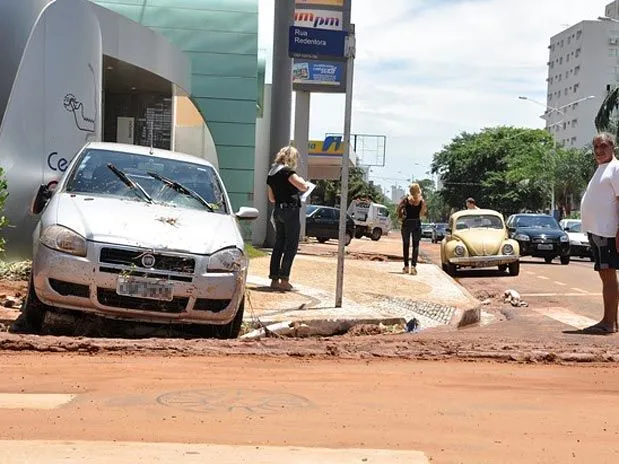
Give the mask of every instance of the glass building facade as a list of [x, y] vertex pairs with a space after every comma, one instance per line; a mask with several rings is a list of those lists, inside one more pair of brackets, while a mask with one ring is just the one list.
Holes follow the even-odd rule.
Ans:
[[213, 137], [218, 157], [219, 169], [235, 208], [253, 204], [254, 180], [255, 134], [259, 82], [257, 56], [258, 28], [258, 0], [92, 0], [97, 4], [121, 14], [126, 17], [158, 32], [187, 55], [191, 63], [191, 99], [202, 115]]

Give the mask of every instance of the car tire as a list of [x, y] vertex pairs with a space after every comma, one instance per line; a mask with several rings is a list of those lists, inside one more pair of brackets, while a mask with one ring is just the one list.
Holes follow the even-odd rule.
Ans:
[[455, 264], [451, 263], [447, 263], [446, 266], [446, 271], [450, 276], [455, 277], [457, 273], [457, 269]]
[[570, 263], [570, 256], [568, 255], [564, 255], [560, 256], [560, 261], [562, 265], [566, 265]]
[[317, 239], [319, 243], [325, 243], [330, 239], [323, 237], [318, 237]]
[[500, 264], [502, 265], [498, 265], [498, 269], [500, 272], [504, 272], [508, 269], [508, 265], [506, 264]]
[[52, 308], [40, 301], [36, 294], [34, 287], [32, 274], [31, 273], [29, 280], [26, 299], [24, 301], [22, 306], [20, 315], [11, 326], [10, 331], [14, 333], [28, 333], [35, 334], [41, 332], [46, 313]]
[[544, 259], [547, 264], [551, 264], [553, 259], [554, 259], [554, 257], [548, 256], [546, 257], [544, 257]]
[[245, 297], [243, 296], [240, 304], [236, 314], [234, 318], [230, 323], [223, 325], [211, 325], [213, 338], [224, 339], [233, 339], [237, 338], [240, 332], [243, 319], [244, 311]]
[[355, 237], [356, 239], [360, 239], [365, 235], [361, 232], [355, 232]]
[[381, 238], [382, 234], [382, 230], [378, 228], [375, 228], [372, 232], [371, 236], [371, 240], [376, 241], [377, 241]]
[[594, 261], [594, 257], [593, 256], [589, 256], [589, 259], [592, 263]]
[[521, 262], [517, 261], [513, 263], [510, 263], [508, 267], [509, 269], [509, 275], [512, 276], [517, 276], [519, 275], [520, 267], [520, 263]]
[[346, 232], [345, 237], [344, 243], [346, 247], [347, 246], [351, 243], [352, 239], [352, 235], [350, 233]]

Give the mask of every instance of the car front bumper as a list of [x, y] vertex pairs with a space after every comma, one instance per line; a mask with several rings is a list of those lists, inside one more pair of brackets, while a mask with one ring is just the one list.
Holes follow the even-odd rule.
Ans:
[[458, 266], [473, 267], [487, 267], [501, 265], [505, 265], [519, 261], [519, 257], [514, 255], [495, 255], [493, 256], [476, 256], [458, 257], [450, 258], [449, 262]]
[[520, 256], [528, 255], [536, 257], [540, 257], [564, 255], [568, 255], [570, 246], [568, 242], [550, 242], [534, 243], [523, 241], [519, 241], [520, 249]]
[[587, 257], [592, 255], [592, 253], [590, 245], [574, 244], [570, 244], [570, 255], [573, 256], [578, 256], [580, 257], [587, 256]]
[[[183, 254], [195, 260], [194, 271], [189, 273], [145, 269], [99, 262], [102, 247], [129, 248], [89, 242], [86, 257], [79, 257], [57, 251], [42, 245], [38, 246], [33, 261], [32, 271], [34, 288], [37, 296], [43, 303], [50, 306], [95, 314], [111, 318], [147, 322], [206, 324], [227, 324], [233, 320], [244, 295], [247, 271], [206, 273], [209, 256]], [[173, 301], [166, 301], [119, 295], [116, 290], [119, 277], [132, 274], [156, 281], [173, 282]]]

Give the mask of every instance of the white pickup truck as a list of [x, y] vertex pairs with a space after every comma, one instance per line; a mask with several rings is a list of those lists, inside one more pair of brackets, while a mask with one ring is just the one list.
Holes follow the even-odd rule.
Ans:
[[355, 238], [359, 238], [366, 236], [375, 241], [379, 240], [382, 235], [387, 235], [391, 227], [391, 222], [389, 216], [389, 212], [386, 206], [368, 201], [356, 199], [352, 201], [348, 208], [347, 212], [353, 219], [355, 223]]

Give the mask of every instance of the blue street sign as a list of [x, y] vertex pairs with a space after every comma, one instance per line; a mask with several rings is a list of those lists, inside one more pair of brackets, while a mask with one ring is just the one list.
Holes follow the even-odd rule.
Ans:
[[346, 31], [340, 31], [319, 29], [291, 26], [289, 29], [289, 56], [297, 58], [312, 58], [316, 59], [325, 58], [340, 58], [344, 57]]

